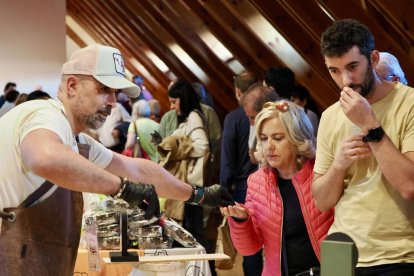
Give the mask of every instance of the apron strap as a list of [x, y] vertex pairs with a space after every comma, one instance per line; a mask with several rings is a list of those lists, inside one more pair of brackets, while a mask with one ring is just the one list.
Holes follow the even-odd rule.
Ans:
[[[25, 208], [31, 205], [45, 194], [55, 185], [48, 181], [45, 181], [42, 185], [26, 198], [17, 208]], [[0, 211], [0, 218], [5, 219], [7, 219], [14, 222], [15, 216], [14, 212], [10, 212]]]
[[49, 190], [55, 185], [48, 181], [45, 181], [42, 185], [25, 199], [19, 206], [24, 208], [29, 206], [33, 204], [32, 203], [36, 201], [49, 191]]

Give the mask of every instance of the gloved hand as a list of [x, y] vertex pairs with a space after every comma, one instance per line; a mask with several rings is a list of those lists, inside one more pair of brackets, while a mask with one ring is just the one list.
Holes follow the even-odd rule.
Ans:
[[193, 186], [193, 194], [187, 202], [193, 204], [202, 206], [215, 207], [220, 207], [224, 206], [235, 205], [235, 203], [233, 199], [225, 187], [220, 185], [216, 184], [208, 187], [199, 187]]
[[125, 184], [124, 189], [119, 197], [127, 202], [132, 208], [139, 207], [145, 210], [144, 218], [149, 219], [153, 217], [153, 216], [160, 217], [160, 209], [158, 197], [154, 186], [149, 184], [135, 183], [125, 179]]
[[159, 145], [161, 143], [163, 139], [159, 132], [155, 130], [152, 134], [151, 132], [151, 138], [152, 136], [151, 142], [155, 144], [155, 145]]

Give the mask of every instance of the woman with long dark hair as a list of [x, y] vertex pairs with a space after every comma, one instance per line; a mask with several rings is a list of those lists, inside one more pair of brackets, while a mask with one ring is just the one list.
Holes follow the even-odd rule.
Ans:
[[[163, 139], [161, 146], [167, 141], [172, 141], [171, 137], [191, 137], [191, 150], [185, 149], [184, 143], [178, 143], [181, 148], [175, 149], [174, 152], [180, 152], [181, 156], [184, 156], [183, 150], [185, 153], [185, 158], [199, 158], [205, 156], [209, 151], [209, 143], [206, 128], [205, 118], [201, 108], [198, 96], [191, 84], [185, 80], [177, 80], [170, 88], [168, 92], [170, 103], [170, 109], [175, 110], [177, 117], [177, 124], [176, 129], [170, 136]], [[197, 240], [201, 244], [205, 247], [207, 246], [204, 236], [203, 215], [203, 208], [193, 205], [185, 204], [184, 208], [183, 225]], [[188, 172], [186, 181], [195, 185], [204, 185], [202, 178], [191, 178]], [[172, 143], [172, 145], [176, 145], [177, 143]], [[167, 209], [167, 215], [169, 213]], [[162, 155], [161, 160], [162, 163]]]

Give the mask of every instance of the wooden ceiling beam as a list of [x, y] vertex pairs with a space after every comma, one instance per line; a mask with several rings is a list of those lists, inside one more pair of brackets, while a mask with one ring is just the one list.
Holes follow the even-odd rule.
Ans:
[[77, 35], [75, 31], [73, 31], [71, 27], [67, 25], [66, 26], [66, 33], [78, 46], [82, 48], [87, 46], [87, 44]]
[[145, 21], [156, 29], [159, 25], [158, 24], [162, 25], [165, 29], [176, 41], [179, 46], [186, 51], [186, 52], [206, 74], [210, 79], [210, 81], [214, 81], [221, 85], [221, 91], [214, 91], [212, 94], [216, 102], [219, 101], [226, 106], [226, 102], [235, 102], [233, 84], [233, 72], [213, 53], [211, 49], [207, 47], [200, 37], [189, 28], [183, 25], [180, 20], [169, 7], [158, 1], [150, 1], [142, 0], [135, 2], [138, 8], [145, 9], [152, 17], [151, 19], [147, 18], [144, 18], [144, 13], [141, 15]]
[[[151, 51], [143, 46], [138, 36], [133, 33], [124, 22], [123, 18], [118, 17], [116, 13], [106, 5], [104, 0], [104, 2], [100, 4], [95, 4], [95, 8], [101, 16], [102, 20], [106, 20], [114, 30], [117, 36], [120, 41], [128, 50], [128, 55], [130, 58], [134, 58], [138, 61], [148, 70], [149, 76], [143, 76], [145, 80], [155, 79], [159, 84], [157, 90], [161, 91], [162, 95], [165, 97], [166, 92], [166, 88], [171, 81], [164, 72], [161, 71], [145, 53]], [[156, 93], [158, 91], [150, 91]]]
[[131, 33], [126, 33], [125, 28], [121, 28], [123, 20], [117, 17], [115, 13], [105, 5], [105, 0], [101, 3], [97, 2], [87, 1], [86, 6], [89, 2], [89, 6], [93, 12], [94, 10], [95, 16], [99, 16], [99, 21], [104, 22], [110, 32], [111, 32], [115, 35], [119, 45], [125, 48], [122, 53], [126, 59], [134, 58], [144, 66], [146, 71], [138, 72], [136, 66], [134, 66], [135, 70], [131, 71], [133, 75], [141, 75], [145, 81], [145, 86], [160, 103], [163, 111], [169, 110], [170, 103], [166, 97], [166, 88], [170, 81], [166, 75], [146, 56], [144, 52], [139, 52], [143, 54], [136, 54], [137, 48], [131, 46], [139, 43], [134, 43], [137, 39], [131, 35]]
[[197, 76], [182, 63], [178, 58], [158, 36], [152, 32], [150, 28], [146, 25], [138, 15], [136, 11], [132, 10], [126, 5], [128, 1], [106, 1], [106, 5], [107, 4], [117, 13], [122, 17], [124, 17], [128, 24], [135, 33], [140, 36], [142, 40], [168, 67], [173, 71], [175, 75], [182, 78], [186, 77], [192, 80], [198, 80]]
[[[319, 43], [324, 23], [328, 26], [331, 21], [327, 18], [320, 21], [313, 19], [312, 28], [309, 27], [307, 23], [308, 17], [319, 16], [316, 18], [323, 18], [327, 15], [321, 15], [322, 11], [314, 2], [312, 6], [308, 0], [305, 5], [302, 1], [294, 0], [285, 1], [261, 0], [252, 0], [251, 2], [294, 48], [311, 67], [312, 70], [303, 74], [295, 73], [297, 80], [309, 89], [314, 99], [321, 107], [325, 108], [337, 101], [339, 96], [339, 89], [330, 76], [320, 53], [320, 47]], [[302, 3], [306, 6], [301, 7]], [[272, 5], [272, 9], [268, 8]]]
[[[217, 22], [211, 14], [200, 4], [196, 1], [192, 0], [182, 0], [202, 21], [212, 34], [224, 45], [243, 66], [247, 70], [260, 76], [267, 67], [267, 65], [263, 64], [259, 64], [256, 59], [257, 54], [252, 54], [243, 47], [229, 34], [229, 30]], [[186, 8], [182, 8], [183, 12], [186, 13]], [[179, 0], [178, 3], [182, 3]]]
[[[111, 31], [105, 28], [103, 22], [100, 22], [96, 15], [86, 8], [85, 3], [79, 3], [75, 1], [70, 1], [70, 4], [68, 1], [68, 7], [73, 6], [78, 12], [74, 14], [70, 10], [69, 14], [78, 21], [83, 28], [88, 31], [95, 41], [101, 44], [110, 45], [119, 49], [123, 54], [123, 55], [128, 54], [128, 49], [124, 48], [119, 42], [113, 35]], [[141, 75], [146, 76], [130, 62], [128, 58], [124, 59], [125, 64], [129, 71], [133, 72], [133, 71], [137, 72]], [[160, 104], [163, 110], [169, 110], [169, 103], [164, 100], [160, 100]], [[157, 89], [153, 82], [147, 81], [147, 88], [151, 91]]]
[[414, 19], [412, 15], [412, 11], [406, 7], [412, 6], [413, 2], [405, 0], [394, 1], [372, 0], [370, 1], [366, 1], [367, 10], [374, 16], [377, 22], [379, 22], [384, 29], [389, 34], [403, 47], [406, 53], [408, 53], [414, 60], [414, 53], [413, 49], [414, 41]]
[[[165, 48], [157, 54], [167, 65], [178, 78], [187, 80], [191, 82], [202, 82], [200, 78], [193, 73], [168, 47], [162, 38], [164, 38], [163, 33], [156, 29], [152, 29], [149, 21], [146, 21], [140, 16], [133, 14], [129, 21], [130, 25], [137, 25], [137, 31], [143, 31], [142, 36], [145, 36], [147, 41], [143, 41], [150, 43], [152, 47]], [[215, 101], [215, 108], [220, 118], [223, 119], [228, 110], [234, 109], [237, 105], [235, 100], [229, 98], [228, 102], [219, 100], [223, 95], [220, 96], [220, 91], [224, 91], [222, 85], [212, 78], [209, 83], [204, 83], [207, 89], [212, 95], [216, 95], [217, 101]], [[128, 11], [136, 10], [136, 7], [132, 1], [121, 2], [117, 2], [118, 6], [118, 11], [122, 9], [124, 14], [128, 14]], [[175, 66], [175, 62], [181, 64], [181, 67]], [[173, 61], [172, 66], [169, 66], [169, 61], [171, 64], [171, 60]], [[174, 41], [172, 38], [165, 40]], [[157, 50], [153, 48], [154, 52]]]
[[135, 2], [140, 6], [146, 9], [148, 13], [152, 15], [152, 17], [158, 21], [158, 23], [166, 29], [176, 41], [204, 71], [211, 73], [217, 80], [222, 82], [232, 88], [234, 87], [231, 80], [233, 73], [222, 60], [220, 60], [216, 54], [209, 48], [193, 30], [183, 24], [181, 20], [169, 6], [162, 1], [154, 1], [142, 0]]
[[[285, 65], [250, 28], [243, 20], [243, 19], [232, 11], [226, 4], [221, 1], [217, 1], [205, 0], [201, 1], [183, 0], [186, 4], [199, 14], [199, 13], [203, 14], [208, 13], [211, 17], [211, 21], [216, 21], [221, 27], [225, 34], [231, 38], [231, 44], [235, 44], [240, 45], [249, 56], [253, 57], [253, 59], [261, 68], [259, 76], [261, 76], [264, 70], [272, 66]], [[231, 49], [231, 45], [230, 46], [222, 41], [225, 46]], [[232, 52], [237, 58], [237, 53], [232, 51]]]

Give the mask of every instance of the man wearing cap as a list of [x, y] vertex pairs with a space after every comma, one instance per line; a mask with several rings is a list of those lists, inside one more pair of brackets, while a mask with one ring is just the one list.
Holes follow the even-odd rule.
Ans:
[[211, 206], [228, 205], [232, 198], [217, 185], [206, 188], [193, 187], [177, 179], [157, 164], [147, 160], [128, 157], [112, 152], [82, 132], [88, 128], [100, 128], [116, 103], [115, 91], [120, 88], [131, 97], [137, 97], [140, 92], [139, 87], [127, 80], [122, 56], [116, 48], [99, 45], [92, 45], [74, 52], [69, 61], [63, 65], [62, 76], [56, 100], [34, 101], [21, 104], [0, 119], [0, 188], [0, 275], [72, 275], [79, 241], [83, 205], [81, 192], [100, 193], [123, 199], [133, 206], [147, 203], [146, 216], [160, 215], [157, 194], [163, 197], [186, 201], [190, 203]]

